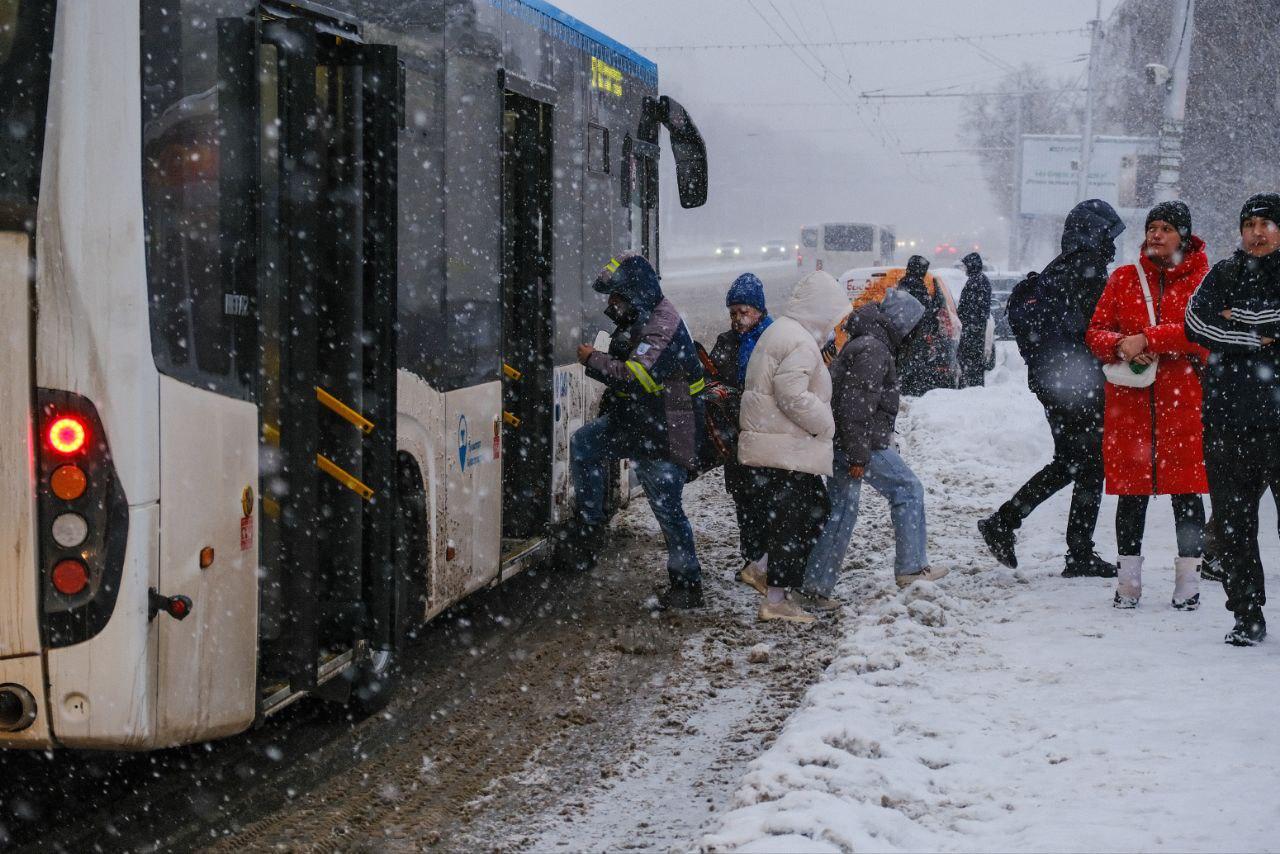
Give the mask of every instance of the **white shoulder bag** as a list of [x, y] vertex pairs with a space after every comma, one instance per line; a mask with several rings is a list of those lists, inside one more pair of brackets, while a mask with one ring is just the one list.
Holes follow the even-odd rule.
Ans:
[[[1148, 388], [1155, 382], [1158, 365], [1158, 359], [1147, 367], [1124, 361], [1105, 364], [1102, 370], [1108, 382], [1121, 386], [1136, 388]], [[1157, 326], [1157, 319], [1155, 315], [1153, 299], [1145, 272], [1140, 262], [1134, 265], [1140, 281], [1146, 308], [1151, 326]]]

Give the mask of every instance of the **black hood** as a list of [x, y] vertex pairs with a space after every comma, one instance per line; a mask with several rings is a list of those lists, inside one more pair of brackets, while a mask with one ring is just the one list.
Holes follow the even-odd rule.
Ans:
[[962, 262], [967, 273], [972, 276], [982, 272], [984, 266], [984, 262], [979, 253], [974, 252], [965, 256], [962, 260]]
[[906, 267], [907, 273], [912, 275], [921, 276], [928, 272], [930, 265], [927, 259], [918, 255], [912, 255], [908, 261]]
[[1062, 239], [1062, 254], [1086, 252], [1105, 257], [1107, 262], [1115, 258], [1115, 241], [1125, 229], [1123, 221], [1111, 205], [1101, 199], [1090, 199], [1078, 204], [1066, 217]]

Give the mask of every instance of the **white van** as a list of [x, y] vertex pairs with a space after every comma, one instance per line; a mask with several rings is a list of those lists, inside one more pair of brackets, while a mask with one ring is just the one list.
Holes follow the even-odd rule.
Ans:
[[889, 266], [894, 262], [897, 245], [894, 227], [870, 223], [844, 222], [806, 226], [801, 231], [796, 265], [804, 272], [824, 270], [837, 276], [840, 271], [858, 267]]

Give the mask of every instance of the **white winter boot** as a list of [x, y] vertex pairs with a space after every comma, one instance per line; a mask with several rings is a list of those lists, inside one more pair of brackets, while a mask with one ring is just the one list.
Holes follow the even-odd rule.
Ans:
[[1114, 607], [1120, 609], [1132, 609], [1137, 607], [1141, 594], [1141, 573], [1144, 560], [1142, 556], [1119, 556], [1118, 564], [1117, 586], [1113, 602]]
[[1200, 599], [1199, 590], [1199, 575], [1202, 558], [1196, 557], [1176, 557], [1175, 562], [1175, 587], [1172, 599], [1172, 605], [1174, 609], [1188, 611], [1198, 609]]

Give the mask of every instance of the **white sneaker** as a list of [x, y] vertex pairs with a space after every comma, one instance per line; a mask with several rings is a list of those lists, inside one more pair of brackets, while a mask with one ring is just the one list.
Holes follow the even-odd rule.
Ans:
[[758, 620], [763, 621], [779, 620], [803, 624], [809, 624], [816, 621], [816, 617], [808, 613], [789, 598], [777, 603], [770, 602], [766, 599], [761, 605], [758, 614]]
[[745, 565], [738, 575], [738, 580], [753, 588], [763, 596], [767, 593], [767, 571], [758, 565], [758, 563], [753, 561]]
[[1140, 599], [1142, 586], [1141, 575], [1144, 560], [1142, 556], [1119, 556], [1118, 561], [1117, 584], [1112, 606], [1118, 609], [1133, 609], [1137, 607]]
[[947, 568], [939, 568], [927, 567], [922, 570], [915, 573], [904, 575], [899, 575], [895, 577], [897, 585], [900, 589], [904, 589], [919, 581], [936, 581], [948, 575], [949, 571]]
[[1199, 587], [1199, 575], [1202, 558], [1190, 557], [1176, 557], [1175, 562], [1175, 587], [1172, 599], [1172, 605], [1174, 609], [1187, 611], [1196, 610], [1200, 604]]

